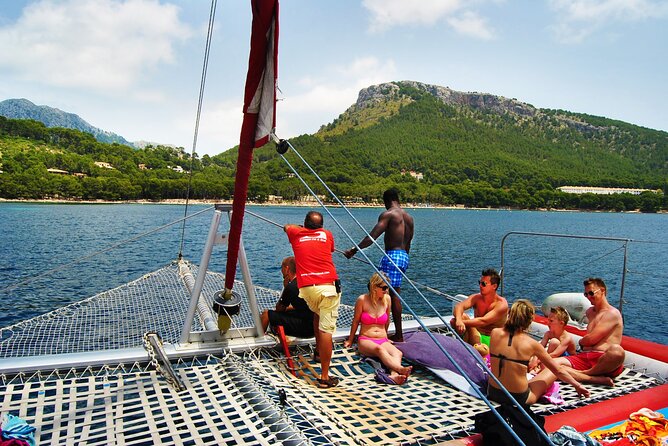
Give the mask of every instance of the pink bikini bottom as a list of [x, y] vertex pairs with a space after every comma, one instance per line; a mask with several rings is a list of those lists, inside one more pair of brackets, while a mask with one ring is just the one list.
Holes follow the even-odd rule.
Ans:
[[359, 335], [358, 340], [368, 340], [373, 342], [378, 345], [381, 345], [386, 342], [389, 342], [389, 339], [385, 338], [379, 339], [375, 338], [371, 338], [366, 336]]

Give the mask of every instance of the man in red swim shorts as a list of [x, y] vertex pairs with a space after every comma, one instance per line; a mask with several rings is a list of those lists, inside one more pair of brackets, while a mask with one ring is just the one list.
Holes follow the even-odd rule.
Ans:
[[589, 278], [584, 281], [584, 294], [593, 305], [585, 312], [588, 319], [587, 332], [579, 341], [582, 351], [577, 355], [555, 358], [555, 362], [568, 366], [573, 370], [572, 376], [579, 381], [585, 381], [587, 377], [581, 375], [616, 377], [622, 372], [625, 352], [621, 345], [623, 329], [623, 322], [621, 314], [618, 309], [609, 304], [607, 300], [607, 290], [604, 281], [599, 278]]

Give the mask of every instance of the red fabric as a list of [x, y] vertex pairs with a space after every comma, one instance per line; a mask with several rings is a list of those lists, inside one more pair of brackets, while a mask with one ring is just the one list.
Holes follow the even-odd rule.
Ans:
[[26, 441], [22, 440], [13, 438], [7, 439], [3, 438], [2, 435], [2, 431], [0, 428], [0, 446], [27, 446], [30, 444]]
[[[600, 358], [604, 353], [599, 351], [586, 351], [575, 354], [577, 355], [566, 356], [572, 367], [576, 370], [587, 370], [595, 366]], [[621, 374], [623, 370], [623, 365], [620, 365], [618, 368], [607, 374], [607, 376], [613, 378]]]
[[[278, 16], [278, 0], [252, 0], [253, 18], [250, 53], [244, 100], [244, 121], [249, 120], [253, 122], [252, 131], [242, 136], [240, 142], [250, 148], [259, 148], [268, 142], [270, 133], [274, 131], [276, 119], [276, 84], [278, 68], [278, 31], [279, 27]], [[254, 139], [244, 141], [244, 136], [248, 136]]]
[[323, 228], [317, 229], [309, 229], [298, 226], [288, 226], [286, 232], [293, 249], [295, 259], [297, 274], [297, 282], [299, 289], [305, 286], [331, 283], [338, 278], [331, 254], [334, 250], [334, 239], [331, 232]]
[[276, 326], [276, 330], [278, 333], [280, 342], [287, 360], [287, 364], [290, 371], [295, 377], [297, 376], [293, 361], [289, 349], [284, 329], [284, 327], [280, 325]]
[[568, 425], [573, 427], [580, 432], [586, 432], [610, 424], [616, 423], [625, 419], [629, 413], [645, 407], [656, 410], [666, 407], [666, 396], [668, 392], [668, 383], [654, 387], [611, 399], [590, 404], [567, 411], [545, 416], [545, 427], [548, 432], [555, 432], [560, 426]]
[[260, 147], [268, 142], [270, 133], [275, 129], [276, 82], [278, 69], [278, 0], [251, 0], [253, 16], [249, 61], [245, 90], [243, 111], [244, 115], [240, 137], [233, 203], [233, 210], [229, 233], [225, 285], [226, 289], [232, 289], [236, 273], [239, 246], [247, 197], [248, 183], [252, 161], [252, 149]]

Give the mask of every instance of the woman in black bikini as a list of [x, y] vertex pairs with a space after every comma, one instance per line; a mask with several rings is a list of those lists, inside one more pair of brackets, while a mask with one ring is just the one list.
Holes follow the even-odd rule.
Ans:
[[[525, 333], [532, 321], [535, 313], [535, 309], [532, 303], [524, 299], [520, 299], [513, 303], [504, 327], [493, 329], [491, 333], [490, 344], [490, 354], [492, 372], [515, 399], [521, 404], [531, 405], [537, 401], [557, 378], [570, 384], [575, 388], [578, 394], [585, 397], [589, 397], [589, 391], [578, 382], [561, 366], [556, 364], [541, 344]], [[496, 383], [491, 377], [488, 382], [488, 398], [500, 403], [511, 402], [504, 392], [498, 388]], [[547, 367], [529, 381], [527, 377], [527, 370], [529, 359], [535, 355]]]

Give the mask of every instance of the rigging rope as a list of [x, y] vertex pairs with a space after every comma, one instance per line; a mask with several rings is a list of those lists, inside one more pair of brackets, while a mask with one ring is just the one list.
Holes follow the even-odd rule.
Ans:
[[106, 252], [110, 251], [128, 243], [162, 230], [205, 212], [207, 212], [213, 209], [213, 205], [202, 210], [148, 231], [135, 236], [112, 244], [102, 249], [82, 257], [80, 257], [70, 262], [44, 272], [35, 276], [32, 276], [7, 287], [0, 289], [0, 292], [10, 291], [39, 279], [47, 276], [81, 262]]
[[194, 160], [196, 155], [196, 150], [199, 126], [200, 122], [207, 71], [208, 71], [208, 62], [210, 53], [213, 28], [217, 3], [217, 0], [212, 0], [211, 4], [205, 49], [200, 85], [199, 95], [196, 116], [192, 147], [189, 172], [186, 195], [186, 200], [184, 208], [184, 218], [181, 233], [181, 237], [179, 250], [177, 258], [182, 260], [182, 253], [184, 244], [185, 232], [185, 218], [187, 214], [193, 175]]
[[[459, 302], [463, 300], [457, 296], [453, 296], [437, 289], [425, 285], [418, 282], [414, 282], [414, 284], [423, 288], [433, 293], [441, 296], [453, 302]], [[260, 215], [246, 209], [246, 213], [254, 217], [264, 221], [280, 228], [284, 226]], [[361, 259], [357, 257], [352, 257], [351, 260], [355, 260], [359, 262], [363, 263], [367, 265], [373, 265], [365, 259]], [[336, 248], [335, 249], [336, 252], [343, 255], [343, 250]]]
[[[277, 152], [296, 176], [339, 228], [354, 245], [359, 248], [354, 240], [333, 215], [284, 155], [286, 151], [286, 145], [291, 148], [302, 162], [335, 200], [357, 224], [372, 241], [372, 244], [376, 246], [396, 269], [401, 272], [402, 276], [413, 288], [423, 300], [432, 310], [442, 322], [444, 327], [453, 334], [456, 339], [463, 345], [468, 345], [442, 316], [417, 287], [413, 281], [402, 271], [398, 267], [392, 259], [386, 255], [385, 251], [352, 214], [348, 208], [328, 186], [288, 140], [281, 140], [277, 148]], [[386, 283], [407, 311], [414, 317], [416, 321], [427, 334], [437, 347], [449, 360], [490, 409], [496, 418], [505, 425], [508, 431], [519, 444], [524, 444], [517, 434], [512, 430], [484, 394], [464, 371], [459, 364], [436, 338], [430, 329], [426, 326], [422, 320], [396, 291], [390, 283]], [[552, 444], [549, 437], [518, 403], [519, 410], [547, 442], [547, 444]], [[508, 398], [515, 400], [495, 375], [489, 374], [490, 378], [495, 381], [497, 385]], [[481, 357], [472, 349], [468, 351], [482, 367], [487, 367]], [[359, 251], [376, 272], [381, 273], [371, 261], [363, 250]]]

